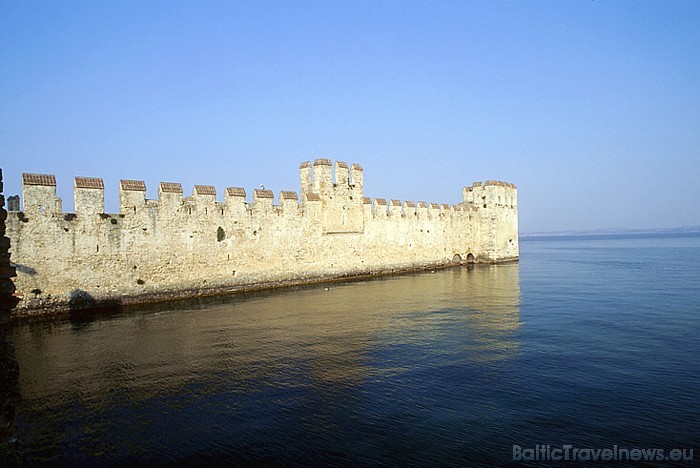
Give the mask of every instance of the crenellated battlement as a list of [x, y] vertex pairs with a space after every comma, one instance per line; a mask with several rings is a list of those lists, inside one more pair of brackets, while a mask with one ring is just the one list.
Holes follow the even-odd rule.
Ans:
[[55, 175], [25, 173], [24, 173], [23, 172], [22, 179], [23, 185], [28, 186], [39, 186], [54, 187], [57, 185]]
[[45, 174], [38, 174], [22, 173], [22, 196], [25, 206], [25, 212], [50, 215], [62, 212], [62, 200], [57, 196], [56, 187], [56, 180], [55, 175]]
[[517, 209], [517, 188], [515, 184], [501, 181], [492, 180], [488, 180], [484, 183], [480, 182], [475, 182], [469, 187], [464, 187], [463, 192], [463, 202], [467, 205], [482, 209], [504, 208], [505, 209]]
[[383, 198], [377, 198], [372, 201], [370, 197], [365, 197], [363, 203], [371, 216], [375, 219], [397, 220], [402, 219], [409, 221], [415, 219], [430, 219], [439, 218], [450, 219], [454, 217], [459, 217], [463, 211], [473, 211], [471, 208], [460, 205], [455, 205], [407, 201], [403, 201], [396, 199], [387, 200]]
[[80, 177], [75, 177], [74, 182], [74, 201], [75, 213], [84, 215], [104, 213], [104, 182], [102, 178]]
[[259, 189], [255, 189], [254, 192], [254, 201], [265, 199], [275, 200], [274, 199], [274, 193], [270, 190]]
[[[377, 203], [385, 207], [380, 209], [373, 205], [371, 198], [363, 196], [363, 168], [357, 163], [350, 164], [342, 161], [333, 162], [325, 157], [300, 163], [300, 174], [301, 196], [292, 191], [282, 191], [279, 196], [279, 205], [274, 204], [275, 195], [271, 190], [254, 189], [252, 204], [246, 201], [247, 191], [240, 187], [229, 187], [224, 190], [224, 202], [217, 202], [217, 189], [212, 185], [194, 185], [191, 196], [185, 196], [182, 184], [178, 182], [159, 182], [158, 187], [158, 198], [153, 200], [146, 198], [147, 186], [144, 180], [121, 179], [119, 183], [119, 214], [124, 216], [157, 215], [174, 215], [180, 212], [194, 213], [197, 207], [206, 209], [217, 208], [223, 213], [239, 214], [250, 210], [265, 211], [277, 207], [302, 216], [306, 203], [322, 201], [323, 227], [328, 232], [362, 231], [364, 222], [364, 205], [370, 205], [373, 216], [396, 217], [416, 214], [416, 203], [394, 200], [377, 199]], [[52, 215], [62, 215], [62, 201], [56, 194], [57, 181], [54, 174], [24, 174], [22, 179], [24, 211]], [[105, 215], [105, 186], [103, 178], [89, 177], [74, 177], [75, 214], [82, 216]], [[20, 205], [13, 203], [14, 211], [20, 211]]]
[[517, 259], [517, 188], [511, 183], [489, 180], [464, 187], [460, 204], [367, 197], [364, 193], [364, 171], [360, 165], [321, 158], [299, 164], [300, 191], [253, 189], [231, 186], [220, 192], [212, 185], [194, 185], [188, 197], [179, 182], [159, 182], [157, 199], [148, 199], [144, 180], [119, 180], [119, 214], [105, 214], [105, 182], [99, 177], [75, 177], [73, 183], [75, 213], [63, 213], [54, 174], [22, 174], [22, 205], [13, 198], [7, 226], [19, 272], [18, 289], [23, 296], [19, 310], [35, 310], [68, 304], [75, 290], [84, 291], [98, 299], [116, 298], [120, 301], [146, 301], [154, 297], [179, 297], [229, 291], [258, 285], [308, 281], [314, 279], [452, 264], [457, 258], [489, 263]]
[[302, 162], [299, 167], [300, 173], [300, 192], [302, 195], [306, 193], [313, 192], [321, 194], [331, 195], [335, 191], [345, 192], [349, 190], [361, 196], [363, 189], [363, 170], [361, 166], [355, 163], [349, 166], [346, 162], [336, 161], [335, 166], [330, 159], [323, 158], [315, 159], [312, 165], [310, 161]]
[[193, 195], [198, 196], [216, 197], [217, 193], [215, 187], [211, 185], [194, 185], [194, 191]]
[[104, 190], [104, 183], [103, 179], [99, 178], [81, 177], [75, 177], [74, 182], [74, 187], [77, 189], [103, 190]]

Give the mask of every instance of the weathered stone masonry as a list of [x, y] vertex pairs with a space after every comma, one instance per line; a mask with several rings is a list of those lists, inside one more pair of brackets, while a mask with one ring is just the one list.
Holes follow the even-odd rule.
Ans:
[[160, 182], [157, 201], [147, 199], [144, 181], [122, 180], [119, 187], [120, 214], [104, 214], [104, 182], [99, 178], [75, 177], [75, 213], [63, 213], [61, 200], [56, 195], [56, 179], [53, 175], [23, 174], [23, 211], [10, 211], [7, 222], [13, 260], [18, 274], [16, 285], [21, 300], [15, 314], [39, 313], [106, 301], [121, 304], [229, 293], [238, 290], [308, 282], [325, 279], [450, 265], [454, 263], [511, 261], [518, 258], [517, 188], [512, 184], [494, 181], [478, 182], [463, 189], [462, 201], [457, 205], [366, 198], [363, 193], [363, 169], [358, 165], [320, 159], [300, 165], [300, 192], [282, 191], [275, 206], [275, 195], [269, 190], [253, 190], [253, 203], [246, 203], [246, 190], [233, 186], [224, 190], [224, 201], [219, 203], [214, 186], [196, 185], [191, 196], [184, 197], [181, 184]]

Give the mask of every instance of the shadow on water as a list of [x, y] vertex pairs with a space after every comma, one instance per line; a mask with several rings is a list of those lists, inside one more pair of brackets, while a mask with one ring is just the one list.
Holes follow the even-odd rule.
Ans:
[[69, 311], [69, 319], [71, 323], [81, 326], [86, 326], [98, 318], [121, 313], [124, 308], [120, 300], [96, 300], [91, 294], [83, 290], [77, 289], [70, 292]]

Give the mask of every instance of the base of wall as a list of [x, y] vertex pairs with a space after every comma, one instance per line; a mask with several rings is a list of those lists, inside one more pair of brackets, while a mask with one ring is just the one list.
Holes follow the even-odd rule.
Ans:
[[[12, 312], [12, 318], [43, 317], [57, 315], [78, 314], [93, 311], [115, 311], [128, 307], [226, 295], [323, 283], [343, 282], [383, 276], [399, 275], [431, 270], [471, 266], [464, 261], [460, 263], [448, 262], [440, 262], [390, 268], [353, 270], [338, 274], [324, 275], [317, 275], [281, 280], [256, 282], [243, 284], [224, 284], [193, 287], [183, 287], [163, 288], [142, 293], [107, 294], [97, 296], [82, 290], [71, 291], [70, 295], [24, 298]], [[479, 260], [477, 264], [494, 264], [518, 262], [518, 256], [499, 260]]]
[[478, 263], [487, 264], [497, 264], [510, 263], [519, 262], [519, 257], [515, 256], [516, 257], [506, 257], [495, 260], [487, 259], [480, 259]]

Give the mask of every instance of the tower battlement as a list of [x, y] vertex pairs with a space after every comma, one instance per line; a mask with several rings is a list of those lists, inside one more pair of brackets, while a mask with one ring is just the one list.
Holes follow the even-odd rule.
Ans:
[[500, 181], [488, 180], [484, 183], [480, 182], [475, 182], [469, 187], [464, 187], [463, 192], [463, 199], [465, 204], [479, 208], [487, 209], [490, 208], [498, 208], [517, 209], [517, 188], [515, 184]]

